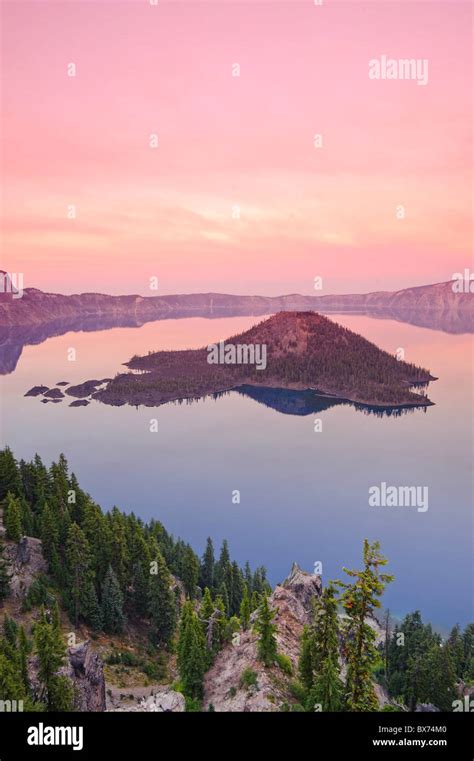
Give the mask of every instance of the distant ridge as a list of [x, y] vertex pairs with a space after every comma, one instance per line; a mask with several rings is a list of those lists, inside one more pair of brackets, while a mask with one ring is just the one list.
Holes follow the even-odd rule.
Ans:
[[409, 288], [396, 291], [382, 291], [360, 294], [309, 296], [294, 294], [270, 297], [254, 295], [245, 296], [216, 293], [204, 293], [155, 296], [126, 295], [116, 296], [97, 293], [86, 293], [70, 295], [47, 293], [34, 288], [25, 288], [22, 298], [16, 298], [10, 293], [0, 293], [0, 327], [29, 327], [74, 320], [101, 319], [120, 325], [132, 321], [137, 324], [160, 319], [197, 315], [218, 317], [228, 313], [235, 315], [258, 315], [286, 311], [305, 311], [373, 313], [392, 311], [394, 315], [408, 311], [424, 313], [439, 312], [465, 315], [474, 314], [474, 293], [454, 293], [452, 280], [444, 283]]

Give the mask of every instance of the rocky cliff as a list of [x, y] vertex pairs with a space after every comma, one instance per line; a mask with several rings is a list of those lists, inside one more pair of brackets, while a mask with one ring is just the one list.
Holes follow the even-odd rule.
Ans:
[[[265, 669], [257, 657], [257, 635], [250, 630], [240, 634], [240, 639], [234, 638], [235, 644], [228, 644], [217, 656], [213, 665], [206, 675], [203, 706], [205, 710], [211, 703], [216, 712], [265, 712], [280, 711], [282, 704], [288, 700], [290, 675], [286, 674], [276, 665], [270, 669]], [[296, 671], [300, 647], [300, 638], [304, 625], [310, 621], [313, 599], [321, 595], [322, 587], [321, 578], [317, 575], [311, 575], [301, 570], [297, 564], [293, 564], [290, 574], [281, 585], [277, 585], [270, 599], [271, 605], [275, 611], [274, 621], [277, 626], [276, 638], [279, 652], [289, 658], [294, 671]], [[248, 687], [241, 683], [242, 674], [247, 669], [251, 669], [256, 675], [256, 684]]]
[[[47, 573], [48, 567], [42, 551], [42, 543], [40, 539], [24, 536], [18, 544], [8, 541], [5, 545], [5, 558], [9, 564], [11, 594], [4, 610], [0, 609], [0, 625], [3, 618], [2, 612], [6, 612], [16, 620], [20, 620], [28, 630], [34, 620], [34, 615], [25, 614], [22, 604], [33, 582], [40, 576]], [[67, 660], [60, 670], [61, 674], [69, 677], [73, 681], [75, 698], [75, 711], [104, 711], [106, 707], [104, 670], [101, 659], [88, 640], [67, 649]], [[34, 692], [39, 696], [40, 690], [38, 679], [38, 659], [33, 653], [28, 660], [28, 668], [30, 683]], [[0, 513], [0, 536], [4, 537], [5, 531]]]

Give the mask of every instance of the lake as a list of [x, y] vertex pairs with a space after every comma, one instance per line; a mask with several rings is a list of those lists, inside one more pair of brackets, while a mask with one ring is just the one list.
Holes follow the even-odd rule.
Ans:
[[[473, 335], [454, 335], [385, 319], [345, 315], [331, 317], [392, 353], [402, 347], [405, 360], [427, 368], [440, 379], [430, 384], [427, 394], [436, 405], [397, 416], [376, 416], [347, 405], [332, 406], [306, 414], [289, 414], [238, 392], [190, 403], [170, 404], [157, 408], [111, 407], [93, 401], [88, 407], [69, 408], [70, 397], [55, 405], [22, 395], [35, 384], [53, 386], [60, 381], [76, 382], [113, 376], [132, 355], [160, 349], [197, 348], [244, 331], [263, 317], [190, 318], [149, 323], [139, 328], [118, 328], [85, 333], [68, 333], [34, 346], [25, 346], [14, 371], [2, 377], [1, 443], [10, 445], [17, 458], [31, 459], [37, 451], [47, 465], [63, 451], [81, 485], [104, 509], [116, 505], [145, 519], [158, 518], [169, 531], [190, 542], [200, 555], [208, 535], [212, 536], [217, 554], [223, 537], [229, 540], [232, 557], [242, 564], [265, 565], [272, 584], [284, 579], [294, 560], [310, 572], [318, 560], [323, 564], [323, 581], [343, 577], [342, 566], [360, 567], [363, 537], [381, 541], [382, 552], [390, 559], [387, 570], [396, 576], [382, 600], [395, 617], [418, 608], [441, 632], [473, 619], [473, 494], [472, 471], [473, 439]], [[369, 507], [368, 489], [383, 482], [398, 486], [428, 486], [430, 508], [423, 513], [412, 507]], [[240, 490], [240, 504], [233, 504], [233, 490]], [[76, 350], [76, 361], [68, 361], [68, 349]]]

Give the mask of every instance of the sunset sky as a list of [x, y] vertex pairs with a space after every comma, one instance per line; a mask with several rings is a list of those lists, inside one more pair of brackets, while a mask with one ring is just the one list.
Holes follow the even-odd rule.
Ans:
[[[453, 273], [472, 266], [472, 7], [469, 2], [325, 0], [321, 8], [309, 0], [247, 2], [158, 0], [156, 7], [147, 0], [34, 0], [2, 1], [2, 269], [24, 273], [25, 286], [67, 293], [86, 291], [150, 294], [149, 277], [158, 276], [159, 293], [222, 291], [232, 293], [313, 293], [314, 277], [323, 277], [324, 293], [392, 289], [450, 279]], [[368, 79], [369, 59], [382, 57], [429, 59], [429, 81], [425, 87], [411, 81]], [[77, 206], [77, 219], [66, 218], [70, 204]], [[158, 134], [158, 149], [148, 146], [151, 133]], [[397, 205], [405, 206], [406, 219], [396, 219]], [[314, 134], [322, 134], [322, 148], [314, 148]], [[67, 76], [70, 62], [76, 65], [76, 77]], [[240, 77], [232, 76], [232, 65], [240, 64]]]

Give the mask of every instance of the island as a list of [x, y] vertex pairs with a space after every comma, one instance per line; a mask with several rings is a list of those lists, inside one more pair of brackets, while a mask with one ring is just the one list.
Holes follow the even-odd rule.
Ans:
[[[91, 396], [102, 403], [119, 406], [124, 404], [154, 406], [185, 399], [195, 399], [244, 387], [267, 388], [310, 391], [318, 396], [348, 401], [373, 407], [405, 407], [428, 406], [432, 403], [423, 391], [428, 383], [436, 379], [428, 370], [400, 360], [359, 335], [316, 312], [279, 312], [242, 333], [227, 339], [218, 346], [214, 345], [197, 349], [151, 352], [145, 356], [135, 356], [126, 363], [129, 372], [119, 374]], [[265, 362], [237, 361], [252, 358], [252, 346], [257, 357], [265, 353]], [[225, 357], [235, 358], [226, 365]]]

